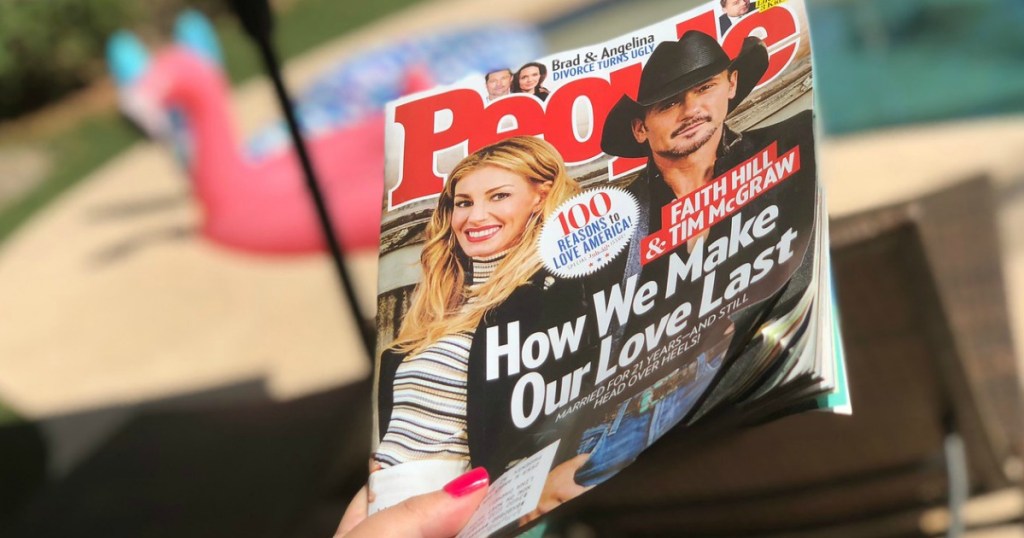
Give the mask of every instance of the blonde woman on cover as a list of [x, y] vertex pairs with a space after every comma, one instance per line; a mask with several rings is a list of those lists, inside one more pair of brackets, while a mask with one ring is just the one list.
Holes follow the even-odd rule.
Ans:
[[[522, 336], [578, 317], [585, 311], [585, 295], [578, 281], [558, 279], [543, 269], [536, 247], [543, 221], [580, 189], [567, 174], [562, 158], [551, 145], [537, 138], [521, 136], [506, 139], [468, 155], [451, 172], [426, 231], [421, 257], [422, 275], [395, 341], [382, 355], [378, 385], [379, 445], [373, 455], [369, 485], [370, 513], [394, 505], [407, 497], [435, 490], [474, 467], [484, 467], [493, 481], [514, 463], [547, 446], [539, 442], [558, 438], [555, 429], [543, 420], [525, 430], [515, 428], [510, 417], [511, 394], [516, 377], [503, 375], [495, 381], [485, 379], [485, 328], [519, 321]], [[542, 368], [546, 379], [556, 379], [576, 366], [571, 360], [549, 361]]]

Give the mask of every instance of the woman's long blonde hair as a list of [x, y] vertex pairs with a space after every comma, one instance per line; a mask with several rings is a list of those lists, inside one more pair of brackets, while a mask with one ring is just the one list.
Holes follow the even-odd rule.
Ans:
[[[526, 283], [541, 267], [537, 246], [541, 225], [561, 203], [579, 191], [579, 185], [568, 175], [562, 158], [551, 144], [534, 137], [516, 136], [481, 149], [463, 159], [452, 171], [439, 197], [437, 207], [425, 231], [426, 240], [420, 257], [423, 274], [393, 347], [405, 353], [417, 353], [449, 334], [474, 331], [486, 313], [506, 300], [516, 288]], [[472, 292], [474, 300], [471, 307], [463, 308], [467, 303], [466, 272], [460, 259], [465, 260], [451, 226], [455, 187], [460, 180], [471, 172], [487, 166], [498, 167], [522, 176], [534, 185], [544, 197], [540, 212], [529, 220], [519, 242], [510, 249], [487, 282]]]

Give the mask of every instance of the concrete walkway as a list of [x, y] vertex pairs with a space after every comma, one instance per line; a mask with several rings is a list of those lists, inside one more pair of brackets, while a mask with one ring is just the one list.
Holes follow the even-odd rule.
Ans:
[[[255, 378], [265, 378], [273, 397], [291, 398], [363, 377], [369, 372], [350, 319], [342, 307], [335, 278], [327, 257], [265, 258], [227, 251], [196, 236], [198, 216], [186, 179], [164, 149], [144, 142], [119, 155], [43, 211], [11, 238], [0, 254], [0, 396], [27, 418], [38, 419], [85, 409], [125, 405]], [[501, 20], [538, 21], [591, 4], [593, 0], [563, 0], [556, 6], [542, 0], [524, 0], [496, 4], [467, 0], [433, 0], [397, 14], [341, 38], [288, 63], [286, 75], [293, 89], [302, 87], [327, 68], [362, 50], [391, 40], [454, 25], [467, 25]], [[279, 117], [269, 83], [259, 79], [235, 91], [233, 111], [243, 132], [251, 132]], [[362, 302], [373, 312], [376, 258], [373, 252], [352, 257], [353, 269]]]
[[[129, 404], [226, 384], [243, 379], [265, 378], [275, 398], [294, 397], [365, 376], [367, 363], [356, 344], [352, 323], [342, 308], [327, 257], [265, 258], [227, 251], [196, 236], [198, 217], [186, 180], [163, 149], [145, 142], [118, 156], [33, 219], [3, 246], [0, 264], [0, 395], [28, 418], [40, 418], [84, 409]], [[828, 187], [831, 211], [835, 216], [923, 194], [976, 172], [988, 171], [1006, 192], [1017, 190], [1024, 175], [1024, 117], [965, 121], [889, 130], [823, 142], [821, 177]], [[287, 74], [293, 87], [301, 87], [326, 68], [363, 49], [388, 40], [445, 26], [498, 20], [541, 21], [591, 5], [597, 0], [568, 0], [555, 5], [541, 0], [494, 4], [467, 0], [434, 0], [390, 17], [289, 62]], [[552, 39], [561, 48], [607, 38], [682, 9], [677, 2], [651, 1], [622, 4], [561, 28]], [[1002, 214], [1007, 275], [1016, 335], [1024, 335], [1024, 239], [1016, 232], [1024, 221], [1024, 199], [1007, 199]], [[237, 90], [233, 104], [238, 123], [248, 133], [278, 117], [269, 86], [261, 79]], [[372, 311], [375, 288], [375, 254], [369, 253], [351, 259], [362, 302]]]

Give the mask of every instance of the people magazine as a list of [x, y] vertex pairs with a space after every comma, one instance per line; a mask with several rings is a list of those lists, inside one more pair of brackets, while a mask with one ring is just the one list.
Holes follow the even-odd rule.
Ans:
[[514, 535], [622, 470], [661, 436], [717, 436], [797, 412], [851, 413], [839, 335], [833, 311], [825, 203], [816, 172], [811, 46], [804, 3], [796, 0], [743, 4], [716, 1], [605, 42], [512, 65], [501, 65], [452, 85], [404, 97], [387, 106], [385, 184], [381, 233], [374, 433], [368, 488], [371, 513], [438, 488], [472, 468], [485, 467], [493, 485], [461, 536]]

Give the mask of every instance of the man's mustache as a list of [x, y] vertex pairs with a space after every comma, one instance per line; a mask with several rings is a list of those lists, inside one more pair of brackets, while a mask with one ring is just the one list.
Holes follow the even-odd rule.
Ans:
[[688, 129], [698, 124], [703, 123], [710, 122], [712, 118], [708, 115], [699, 115], [701, 116], [696, 116], [680, 125], [677, 129], [672, 132], [671, 136], [674, 137], [678, 136]]

